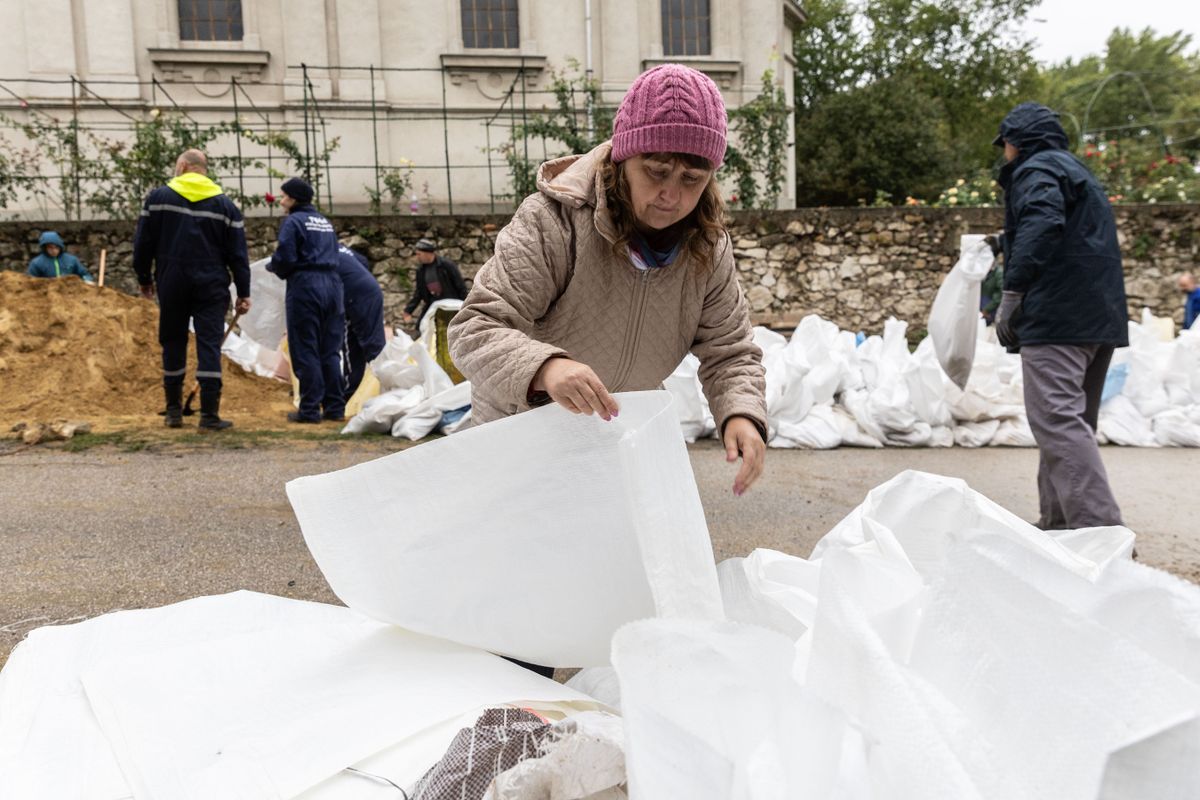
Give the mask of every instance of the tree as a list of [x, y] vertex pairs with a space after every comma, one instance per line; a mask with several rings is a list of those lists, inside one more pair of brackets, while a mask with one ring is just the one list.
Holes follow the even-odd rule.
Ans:
[[1047, 104], [1063, 113], [1064, 123], [1081, 149], [1087, 143], [1122, 140], [1126, 148], [1140, 147], [1161, 157], [1172, 151], [1177, 155], [1200, 156], [1200, 54], [1187, 55], [1192, 38], [1180, 31], [1161, 36], [1148, 28], [1136, 34], [1119, 27], [1108, 38], [1104, 54], [1064, 62], [1047, 70], [1043, 76], [1044, 94]]
[[[208, 150], [223, 137], [239, 137], [251, 143], [281, 151], [298, 174], [319, 167], [340, 144], [337, 136], [329, 140], [319, 152], [308, 158], [287, 132], [255, 133], [232, 121], [203, 126], [184, 114], [152, 109], [144, 119], [133, 120], [127, 135], [114, 139], [40, 112], [20, 122], [0, 114], [0, 122], [20, 131], [31, 147], [19, 151], [0, 138], [0, 208], [22, 193], [46, 205], [62, 208], [68, 218], [81, 216], [84, 206], [111, 218], [136, 219], [146, 193], [171, 179], [178, 154], [189, 148]], [[219, 182], [226, 175], [225, 192], [244, 208], [263, 204], [266, 199], [257, 195], [242, 195], [229, 179], [243, 169], [266, 170], [262, 158], [209, 154], [209, 176]], [[275, 179], [286, 174], [272, 168], [268, 173]]]
[[882, 192], [895, 203], [906, 196], [934, 197], [953, 173], [954, 154], [945, 144], [946, 119], [940, 105], [905, 78], [881, 79], [861, 88], [832, 96], [821, 102], [796, 130], [797, 172], [797, 196], [799, 205], [848, 205], [876, 199]]
[[732, 136], [726, 152], [726, 169], [733, 174], [737, 191], [737, 205], [743, 208], [774, 208], [785, 181], [789, 107], [782, 87], [777, 84], [772, 70], [767, 69], [762, 76], [762, 89], [756, 97], [728, 113]]
[[795, 36], [797, 202], [848, 205], [872, 200], [882, 191], [898, 200], [909, 194], [934, 198], [953, 176], [974, 172], [996, 160], [990, 142], [1004, 114], [1019, 101], [1032, 97], [1038, 73], [1029, 41], [1017, 28], [1037, 0], [874, 0], [860, 4], [844, 0], [810, 0], [804, 4], [809, 19]]
[[525, 157], [528, 139], [541, 139], [543, 144], [558, 143], [551, 158], [574, 154], [583, 154], [611, 137], [615, 108], [600, 104], [600, 83], [579, 73], [579, 63], [571, 58], [568, 63], [574, 74], [551, 69], [551, 92], [554, 97], [554, 105], [527, 114], [524, 122], [513, 127], [509, 141], [493, 148], [504, 157], [509, 166], [512, 192], [508, 197], [518, 204], [536, 189], [536, 174], [539, 161]]

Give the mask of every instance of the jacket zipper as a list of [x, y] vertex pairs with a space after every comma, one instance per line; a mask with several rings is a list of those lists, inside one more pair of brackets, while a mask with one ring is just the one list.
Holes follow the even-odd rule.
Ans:
[[617, 392], [622, 390], [631, 372], [640, 341], [640, 336], [648, 292], [648, 284], [651, 277], [649, 269], [640, 272], [636, 288], [635, 312], [633, 322], [627, 334], [625, 345], [617, 373], [619, 377], [614, 380], [612, 391]]

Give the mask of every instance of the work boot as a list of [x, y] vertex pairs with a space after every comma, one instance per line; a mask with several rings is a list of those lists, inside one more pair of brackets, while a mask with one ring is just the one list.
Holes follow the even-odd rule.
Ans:
[[198, 428], [202, 431], [219, 431], [226, 430], [234, 425], [231, 421], [223, 420], [219, 417], [220, 391], [205, 391], [202, 386], [201, 393], [201, 413]]
[[178, 428], [182, 427], [182, 384], [176, 385], [164, 385], [164, 389], [166, 400], [166, 404], [164, 424], [170, 428]]
[[287, 420], [292, 423], [309, 424], [318, 424], [322, 421], [320, 417], [310, 417], [302, 416], [298, 411], [292, 411], [287, 413]]

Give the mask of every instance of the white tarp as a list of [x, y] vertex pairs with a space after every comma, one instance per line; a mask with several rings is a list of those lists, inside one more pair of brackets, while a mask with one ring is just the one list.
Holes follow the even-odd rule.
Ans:
[[995, 800], [1129, 800], [1200, 795], [1200, 588], [1128, 559], [1134, 534], [1123, 528], [1041, 532], [954, 479], [907, 471], [875, 490], [819, 543], [809, 559], [764, 550], [719, 565], [726, 612], [739, 625], [662, 619], [623, 627], [614, 640], [614, 664], [621, 681], [630, 786], [648, 796], [912, 800], [947, 797]]
[[720, 599], [706, 524], [670, 394], [661, 391], [619, 395], [622, 414], [611, 422], [573, 415], [558, 406], [545, 407], [334, 473], [292, 480], [286, 488], [311, 552], [335, 593], [348, 605], [377, 619], [531, 662], [561, 666], [606, 665], [612, 633], [626, 621], [658, 615], [720, 618]]
[[343, 769], [448, 720], [484, 706], [527, 701], [587, 702], [585, 696], [487, 653], [387, 626], [346, 608], [237, 591], [150, 610], [111, 613], [76, 625], [37, 629], [13, 652], [5, 668], [0, 705], [0, 798], [104, 800], [167, 798], [292, 798], [340, 773]]

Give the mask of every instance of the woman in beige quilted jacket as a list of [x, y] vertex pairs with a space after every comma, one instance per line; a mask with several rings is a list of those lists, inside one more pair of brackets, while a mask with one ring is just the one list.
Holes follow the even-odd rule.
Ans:
[[620, 412], [611, 392], [658, 389], [690, 350], [700, 359], [700, 379], [731, 462], [743, 458], [732, 489], [741, 496], [763, 471], [766, 432], [765, 381], [761, 351], [753, 343], [748, 308], [736, 276], [731, 242], [722, 222], [722, 201], [714, 173], [723, 161], [726, 145], [726, 113], [717, 86], [701, 72], [670, 63], [644, 72], [631, 86], [616, 115], [613, 139], [584, 154], [543, 163], [537, 177], [538, 192], [525, 199], [509, 224], [498, 234], [494, 256], [483, 266], [449, 332], [453, 361], [472, 384], [473, 422], [486, 423], [553, 400], [573, 412], [612, 418]]

